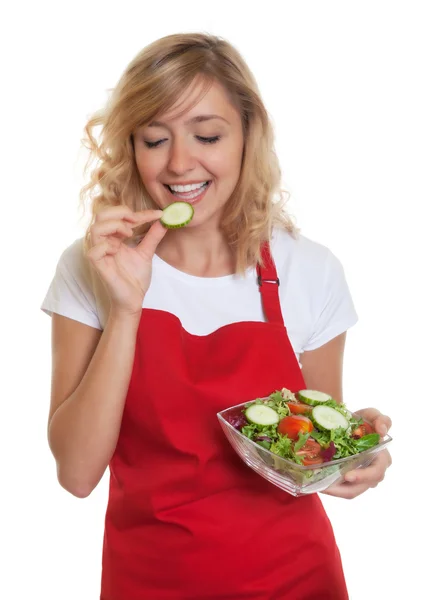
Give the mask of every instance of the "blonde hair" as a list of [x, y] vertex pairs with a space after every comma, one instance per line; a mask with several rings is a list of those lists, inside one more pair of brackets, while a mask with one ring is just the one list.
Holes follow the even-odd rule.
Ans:
[[[135, 163], [132, 135], [138, 127], [147, 125], [156, 116], [164, 113], [177, 103], [194, 79], [200, 77], [204, 84], [203, 93], [215, 80], [223, 85], [240, 114], [243, 126], [244, 148], [240, 177], [231, 197], [225, 205], [221, 225], [227, 240], [235, 255], [237, 273], [243, 273], [247, 267], [260, 261], [260, 245], [270, 240], [272, 228], [277, 224], [290, 232], [296, 231], [293, 223], [284, 209], [283, 192], [280, 188], [281, 172], [274, 148], [274, 136], [271, 122], [260, 95], [254, 76], [237, 50], [224, 39], [211, 35], [198, 33], [171, 35], [157, 40], [142, 50], [126, 68], [104, 109], [94, 114], [85, 127], [84, 145], [90, 150], [86, 171], [94, 160], [97, 164], [90, 174], [90, 182], [81, 189], [81, 201], [83, 205], [87, 198], [91, 200], [91, 225], [99, 211], [109, 206], [126, 205], [135, 211], [157, 207], [143, 185]], [[96, 127], [102, 128], [97, 140], [94, 134]], [[141, 229], [134, 232], [135, 238], [146, 230]]]

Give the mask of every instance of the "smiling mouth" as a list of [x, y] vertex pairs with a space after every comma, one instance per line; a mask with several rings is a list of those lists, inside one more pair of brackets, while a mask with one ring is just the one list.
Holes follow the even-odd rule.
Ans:
[[202, 186], [194, 190], [186, 192], [179, 192], [172, 190], [168, 183], [163, 185], [177, 198], [185, 200], [193, 200], [205, 192], [205, 190], [209, 187], [212, 182], [211, 180], [205, 182]]

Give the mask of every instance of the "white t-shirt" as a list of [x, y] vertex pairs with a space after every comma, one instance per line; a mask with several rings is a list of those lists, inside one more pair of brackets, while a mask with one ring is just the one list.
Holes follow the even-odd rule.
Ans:
[[[284, 230], [275, 230], [271, 244], [271, 250], [280, 282], [279, 293], [282, 311], [290, 341], [298, 359], [302, 352], [318, 348], [355, 324], [358, 319], [340, 261], [327, 248], [300, 235], [295, 238]], [[144, 300], [143, 307], [167, 311], [177, 316], [187, 331], [198, 336], [206, 335], [225, 325], [241, 321], [265, 321], [256, 275], [254, 267], [247, 271], [245, 277], [233, 275], [213, 278], [206, 278], [189, 275], [174, 268], [155, 255], [153, 261], [152, 281]], [[104, 329], [106, 318], [94, 292], [88, 263], [83, 254], [83, 239], [78, 239], [64, 251], [58, 263], [55, 274], [41, 308], [48, 314], [57, 313], [98, 329]]]

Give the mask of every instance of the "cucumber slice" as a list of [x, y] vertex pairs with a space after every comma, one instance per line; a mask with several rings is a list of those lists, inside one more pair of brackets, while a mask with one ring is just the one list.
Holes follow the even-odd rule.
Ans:
[[349, 424], [346, 418], [338, 411], [333, 408], [324, 405], [315, 406], [312, 410], [312, 417], [316, 425], [320, 429], [329, 430], [339, 428], [348, 429]]
[[305, 403], [314, 406], [324, 403], [330, 400], [333, 400], [331, 396], [325, 393], [319, 391], [313, 390], [300, 390], [298, 394], [299, 399]]
[[177, 201], [167, 206], [163, 211], [163, 215], [160, 221], [165, 228], [179, 228], [185, 226], [192, 220], [194, 213], [194, 209], [191, 204], [183, 201]]
[[255, 404], [248, 407], [245, 412], [246, 419], [251, 423], [264, 426], [277, 424], [280, 419], [278, 413], [273, 409], [264, 405], [259, 404]]

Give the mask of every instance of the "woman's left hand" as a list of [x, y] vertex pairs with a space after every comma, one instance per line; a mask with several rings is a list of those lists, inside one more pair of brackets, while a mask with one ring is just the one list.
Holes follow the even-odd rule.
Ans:
[[[353, 499], [366, 491], [370, 488], [375, 487], [384, 479], [387, 468], [391, 465], [392, 461], [390, 454], [386, 449], [379, 453], [368, 467], [364, 468], [360, 468], [347, 472], [344, 477], [344, 481], [340, 483], [335, 483], [321, 493], [347, 499]], [[392, 424], [391, 419], [387, 416], [381, 414], [377, 409], [370, 408], [360, 410], [355, 412], [373, 425], [374, 430], [382, 436], [386, 435]]]

